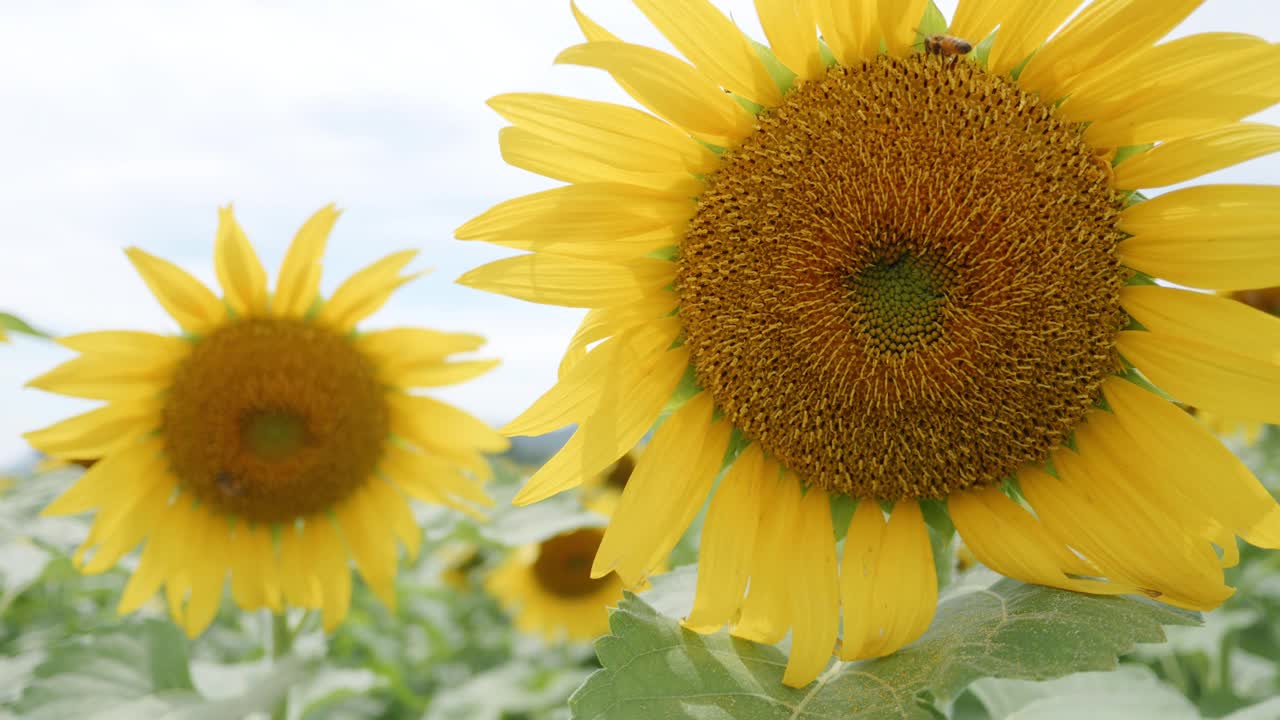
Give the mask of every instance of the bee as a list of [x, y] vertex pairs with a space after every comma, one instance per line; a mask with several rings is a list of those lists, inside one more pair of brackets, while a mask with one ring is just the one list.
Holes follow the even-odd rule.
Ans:
[[228, 497], [237, 497], [242, 495], [246, 488], [232, 472], [228, 471], [221, 471], [215, 475], [215, 483], [219, 491]]
[[943, 34], [935, 34], [924, 37], [923, 42], [924, 52], [928, 54], [950, 57], [965, 55], [972, 50], [972, 44], [963, 39]]

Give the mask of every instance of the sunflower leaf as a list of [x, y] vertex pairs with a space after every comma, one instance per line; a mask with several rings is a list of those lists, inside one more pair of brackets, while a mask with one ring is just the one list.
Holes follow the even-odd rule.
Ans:
[[1131, 651], [1136, 643], [1164, 641], [1163, 625], [1195, 625], [1198, 616], [1144, 600], [1088, 596], [1001, 579], [991, 586], [957, 594], [943, 602], [928, 632], [916, 643], [890, 657], [850, 663], [836, 663], [805, 689], [787, 688], [780, 683], [787, 658], [776, 648], [730, 638], [725, 632], [704, 636], [687, 631], [636, 596], [628, 595], [610, 617], [611, 633], [595, 646], [603, 666], [569, 700], [576, 720], [625, 720], [647, 718], [731, 718], [779, 720], [852, 720], [889, 717], [921, 720], [940, 716], [934, 701], [947, 701], [982, 676], [1043, 681], [1077, 672], [1114, 669], [1119, 655]]
[[16, 708], [23, 718], [58, 718], [157, 717], [182, 707], [191, 707], [201, 700], [190, 678], [185, 638], [175, 625], [155, 620], [122, 625], [90, 635], [81, 642], [72, 642], [51, 651], [47, 659], [36, 669], [34, 679], [21, 696]]

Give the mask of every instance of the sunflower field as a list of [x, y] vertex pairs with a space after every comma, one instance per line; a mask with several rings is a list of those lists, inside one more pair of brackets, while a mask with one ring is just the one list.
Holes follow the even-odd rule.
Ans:
[[[211, 110], [198, 86], [162, 81], [154, 129], [190, 108], [224, 122], [272, 123], [318, 105], [334, 128], [276, 131], [260, 145], [310, 191], [331, 181], [363, 198], [347, 210], [312, 204], [288, 229], [252, 199], [136, 233], [117, 266], [81, 268], [113, 234], [76, 242], [74, 211], [0, 252], [0, 292], [0, 373], [6, 407], [0, 458], [0, 718], [555, 720], [1050, 720], [1067, 718], [1280, 720], [1280, 188], [1261, 162], [1280, 149], [1280, 129], [1266, 121], [1280, 98], [1280, 43], [1203, 25], [1211, 0], [633, 0], [648, 41], [614, 30], [606, 4], [557, 9], [576, 34], [553, 60], [594, 78], [564, 92], [498, 90], [484, 101], [500, 121], [493, 169], [469, 146], [468, 85], [521, 76], [517, 22], [551, 15], [549, 8], [456, 9], [496, 33], [474, 76], [440, 72], [419, 113], [435, 202], [427, 215], [453, 237], [427, 246], [393, 209], [420, 196], [370, 170], [404, 161], [389, 118], [419, 75], [345, 73], [309, 86], [308, 65], [364, 50], [398, 58], [423, 30], [452, 62], [471, 48], [436, 32], [444, 11], [395, 2], [378, 9], [231, 6], [222, 17], [195, 6], [98, 19], [138, 44], [87, 95], [132, 105], [128, 82], [194, 60], [229, 94], [260, 81], [265, 111]], [[138, 183], [192, 202], [203, 175], [254, 180], [257, 168], [226, 172], [237, 152], [196, 149], [180, 174], [70, 164], [56, 186], [88, 197]], [[98, 6], [65, 15], [13, 10], [15, 19], [87, 41]], [[268, 51], [260, 67], [200, 51], [222, 31]], [[53, 182], [33, 168], [10, 217], [27, 218]], [[62, 96], [19, 78], [5, 88], [58, 116]], [[312, 30], [283, 43], [245, 19]], [[46, 152], [51, 178], [64, 157], [107, 155], [111, 143], [61, 154]], [[165, 140], [137, 130], [117, 135], [131, 148]], [[361, 105], [339, 100], [343, 83], [369, 93]], [[14, 143], [18, 167], [46, 162]], [[1258, 27], [1278, 16], [1259, 0]]]

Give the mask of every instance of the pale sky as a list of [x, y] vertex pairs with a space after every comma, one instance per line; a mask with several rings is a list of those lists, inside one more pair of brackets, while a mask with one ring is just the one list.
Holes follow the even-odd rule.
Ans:
[[[105, 329], [177, 330], [124, 259], [122, 248], [133, 244], [172, 260], [213, 284], [212, 243], [218, 206], [234, 201], [238, 217], [273, 276], [292, 233], [316, 208], [333, 201], [346, 210], [330, 241], [324, 287], [329, 292], [351, 272], [399, 248], [421, 249], [416, 267], [435, 270], [397, 294], [365, 327], [412, 325], [477, 332], [491, 339], [479, 356], [503, 359], [498, 371], [438, 394], [495, 424], [513, 417], [553, 382], [556, 363], [583, 311], [530, 304], [453, 285], [465, 270], [509, 253], [495, 247], [452, 240], [452, 230], [475, 214], [508, 197], [549, 187], [554, 183], [502, 163], [496, 135], [503, 122], [483, 104], [492, 95], [515, 91], [549, 92], [630, 103], [602, 71], [551, 64], [560, 49], [582, 41], [565, 0], [517, 0], [342, 2], [287, 0], [197, 2], [0, 2], [0, 262], [0, 308], [59, 334]], [[20, 387], [27, 380], [72, 356], [54, 345], [21, 337], [0, 348], [0, 467], [25, 455], [21, 434], [93, 405]], [[1173, 34], [1212, 31], [1248, 32], [1280, 40], [1280, 4], [1273, 0], [1210, 0]], [[582, 9], [626, 40], [671, 48], [625, 0], [580, 0]], [[1210, 178], [1214, 182], [1274, 183], [1280, 175], [1280, 158], [1256, 160]], [[717, 0], [750, 35], [763, 40], [751, 0]], [[1275, 109], [1255, 119], [1280, 124]], [[938, 3], [949, 16], [955, 1]]]

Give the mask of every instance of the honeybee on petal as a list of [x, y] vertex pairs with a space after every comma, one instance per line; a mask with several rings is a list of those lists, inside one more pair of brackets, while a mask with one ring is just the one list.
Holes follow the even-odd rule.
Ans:
[[923, 38], [924, 53], [945, 57], [962, 56], [972, 51], [972, 44], [963, 39], [943, 34], [932, 34]]

